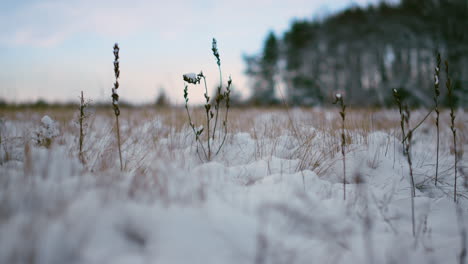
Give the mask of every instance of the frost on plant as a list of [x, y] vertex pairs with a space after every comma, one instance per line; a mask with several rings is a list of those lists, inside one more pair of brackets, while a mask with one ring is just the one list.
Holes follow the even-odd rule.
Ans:
[[38, 145], [39, 146], [49, 147], [53, 141], [53, 139], [60, 135], [59, 128], [57, 122], [53, 120], [53, 119], [46, 115], [41, 119], [41, 123], [39, 127], [34, 131], [33, 136], [34, 143]]
[[202, 77], [203, 75], [202, 73], [198, 74], [192, 73], [188, 73], [183, 75], [183, 80], [188, 83], [191, 84], [199, 84], [201, 79], [201, 75]]

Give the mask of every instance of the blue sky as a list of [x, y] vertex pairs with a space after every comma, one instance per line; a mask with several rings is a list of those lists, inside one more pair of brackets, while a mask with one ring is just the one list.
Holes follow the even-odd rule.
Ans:
[[[112, 48], [115, 41], [121, 46], [121, 87], [119, 91], [122, 98], [135, 103], [154, 101], [160, 88], [164, 88], [174, 103], [182, 103], [182, 73], [204, 71], [210, 86], [216, 85], [218, 75], [215, 60], [211, 53], [211, 39], [216, 36], [220, 51], [224, 76], [232, 75], [235, 88], [247, 96], [249, 92], [242, 55], [258, 52], [267, 33], [272, 30], [279, 35], [286, 30], [293, 19], [310, 18], [332, 12], [354, 4], [365, 5], [377, 0], [337, 0], [331, 1], [315, 0], [239, 0], [235, 1], [217, 0], [183, 1], [179, 0], [165, 1], [138, 0], [134, 1], [116, 0], [111, 1], [83, 0], [7, 0], [0, 2], [0, 86], [0, 97], [11, 102], [33, 101], [41, 98], [52, 101], [65, 101], [76, 100], [81, 90], [90, 98], [96, 101], [109, 100], [113, 81]], [[196, 102], [202, 99], [202, 92], [194, 92]]]

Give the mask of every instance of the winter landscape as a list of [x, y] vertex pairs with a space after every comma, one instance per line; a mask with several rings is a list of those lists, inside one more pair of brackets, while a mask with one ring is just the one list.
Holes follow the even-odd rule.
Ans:
[[[412, 154], [416, 193], [414, 198], [415, 230], [412, 232], [411, 185], [408, 165], [402, 149], [398, 113], [394, 111], [352, 111], [348, 114], [346, 159], [347, 165], [346, 200], [343, 200], [343, 175], [340, 151], [340, 119], [337, 111], [318, 109], [269, 110], [239, 109], [232, 112], [229, 133], [223, 150], [208, 163], [197, 157], [194, 137], [182, 109], [166, 111], [140, 110], [122, 111], [121, 129], [124, 170], [120, 172], [113, 117], [107, 113], [94, 112], [89, 119], [83, 144], [84, 163], [80, 163], [77, 116], [74, 111], [30, 112], [2, 112], [1, 185], [1, 263], [311, 263], [457, 263], [465, 241], [468, 221], [466, 214], [468, 189], [463, 177], [459, 176], [458, 204], [463, 212], [457, 215], [457, 207], [453, 200], [454, 166], [451, 133], [443, 120], [441, 132], [438, 185], [435, 187], [435, 126], [429, 121], [421, 126], [413, 136]], [[459, 112], [459, 151], [467, 150], [467, 114]], [[459, 162], [460, 174], [468, 164], [463, 157]], [[47, 147], [33, 142], [51, 138]], [[426, 113], [417, 112], [412, 115], [419, 117]]]
[[[165, 49], [139, 54], [140, 34], [100, 33], [108, 22], [132, 33], [152, 21], [136, 19], [161, 6], [138, 0], [136, 7], [110, 8], [120, 19], [110, 16], [106, 24], [93, 19], [93, 34], [64, 17], [57, 18], [69, 31], [63, 39], [42, 25], [38, 34], [27, 34], [38, 29], [25, 22], [0, 35], [0, 55], [11, 63], [0, 73], [0, 263], [18, 264], [107, 263], [137, 264], [156, 263], [250, 263], [254, 264], [351, 263], [468, 263], [468, 65], [466, 32], [461, 29], [467, 24], [468, 2], [459, 0], [417, 1], [361, 1], [354, 5], [335, 6], [333, 12], [314, 19], [295, 20], [284, 29], [268, 32], [260, 51], [244, 54], [245, 69], [233, 68], [233, 46], [242, 44], [228, 39], [243, 37], [235, 32], [208, 27], [184, 49], [166, 49], [172, 60], [147, 75], [148, 61], [157, 53], [164, 59]], [[94, 10], [97, 18], [102, 15], [96, 5], [83, 0], [72, 8], [50, 1], [7, 6], [12, 16], [61, 10], [72, 17]], [[89, 83], [88, 69], [106, 75], [103, 96], [99, 95], [99, 85]], [[150, 102], [147, 87], [160, 80], [163, 84], [155, 100]], [[174, 40], [180, 20], [172, 25], [174, 33], [161, 39], [161, 45], [179, 45]], [[173, 73], [157, 75], [178, 60], [176, 53], [181, 53], [182, 66]], [[226, 15], [237, 8], [221, 1], [214, 13]], [[277, 4], [260, 2], [251, 6], [268, 8]], [[11, 43], [3, 39], [19, 35], [23, 36]], [[82, 64], [81, 57], [88, 59], [96, 55], [96, 60]], [[76, 47], [73, 38], [80, 39], [85, 47]], [[297, 16], [301, 14], [284, 7], [285, 13]], [[305, 3], [292, 1], [290, 6], [305, 7]], [[109, 36], [123, 41], [108, 43]], [[103, 57], [92, 53], [104, 49]], [[174, 7], [167, 3], [167, 13]], [[103, 60], [104, 71], [98, 67]]]

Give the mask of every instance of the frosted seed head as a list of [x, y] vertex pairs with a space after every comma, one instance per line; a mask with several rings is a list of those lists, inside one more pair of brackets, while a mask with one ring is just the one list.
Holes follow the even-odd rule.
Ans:
[[200, 83], [200, 78], [201, 80], [200, 74], [191, 73], [187, 73], [183, 75], [183, 80], [187, 82], [188, 83], [192, 84], [196, 84]]

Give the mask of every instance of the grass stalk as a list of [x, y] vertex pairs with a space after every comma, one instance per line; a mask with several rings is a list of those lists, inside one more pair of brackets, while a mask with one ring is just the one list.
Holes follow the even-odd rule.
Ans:
[[446, 86], [448, 93], [447, 95], [449, 100], [450, 112], [451, 121], [450, 128], [452, 132], [453, 136], [454, 161], [454, 198], [453, 196], [454, 202], [457, 202], [457, 164], [458, 160], [457, 145], [456, 137], [455, 118], [455, 114], [454, 110], [455, 106], [454, 101], [453, 88], [449, 74], [449, 65], [448, 61], [445, 61], [447, 79], [446, 82]]
[[86, 107], [84, 98], [83, 91], [81, 91], [80, 103], [80, 107], [79, 126], [80, 130], [78, 131], [80, 132], [79, 139], [79, 158], [82, 163], [84, 163], [83, 149], [84, 133], [83, 125], [85, 117], [85, 107]]
[[[414, 238], [415, 236], [415, 211], [414, 204], [415, 190], [415, 186], [412, 167], [411, 150], [411, 145], [412, 135], [414, 130], [409, 129], [410, 112], [407, 106], [402, 105], [401, 97], [397, 89], [393, 89], [393, 94], [394, 98], [399, 110], [400, 116], [400, 125], [402, 132], [402, 136], [403, 154], [406, 156], [410, 174], [411, 190], [411, 202], [412, 224], [412, 232]], [[408, 134], [405, 133], [405, 126], [409, 127], [408, 128]]]
[[439, 120], [440, 113], [439, 110], [439, 104], [438, 99], [440, 95], [439, 85], [440, 75], [440, 67], [441, 61], [440, 52], [437, 56], [437, 65], [435, 69], [434, 82], [434, 92], [435, 92], [434, 96], [436, 119], [435, 121], [437, 130], [436, 149], [436, 163], [435, 182], [436, 187], [437, 185], [438, 178], [439, 156], [440, 135]]
[[[208, 94], [207, 84], [206, 82], [206, 78], [203, 74], [201, 77], [203, 78], [205, 88], [205, 92], [204, 96], [206, 100], [205, 107], [206, 117], [207, 127], [206, 132], [207, 130], [207, 145], [208, 153], [207, 160], [209, 161], [211, 160], [211, 156], [210, 133], [210, 121], [213, 117], [214, 115], [212, 111], [211, 110], [210, 98]], [[215, 132], [215, 131], [212, 131], [214, 136]]]
[[335, 100], [334, 104], [335, 104], [339, 103], [341, 108], [340, 114], [342, 122], [341, 125], [341, 151], [343, 159], [343, 200], [346, 200], [346, 164], [345, 147], [346, 143], [345, 128], [346, 107], [346, 106], [344, 102], [343, 97], [339, 92], [335, 96]]
[[218, 68], [219, 72], [219, 79], [220, 81], [219, 85], [217, 89], [217, 93], [215, 99], [215, 112], [216, 110], [215, 119], [215, 123], [214, 125], [212, 138], [214, 141], [215, 137], [215, 133], [217, 128], [219, 112], [220, 104], [223, 99], [222, 90], [221, 92], [222, 86], [222, 75], [220, 57], [217, 47], [217, 42], [215, 38], [213, 38], [212, 43], [212, 51], [217, 61]]
[[121, 141], [120, 132], [119, 119], [120, 111], [118, 103], [119, 97], [117, 91], [119, 87], [118, 77], [119, 78], [120, 77], [119, 62], [119, 47], [117, 43], [115, 43], [113, 48], [114, 58], [115, 56], [114, 63], [114, 67], [115, 81], [114, 86], [112, 89], [112, 103], [116, 119], [116, 126], [117, 142], [119, 154], [120, 166], [120, 170], [123, 171], [123, 166], [121, 148]]
[[185, 85], [184, 91], [185, 107], [186, 111], [189, 121], [189, 126], [191, 127], [194, 134], [197, 145], [197, 153], [200, 159], [200, 160], [204, 161], [203, 160], [200, 156], [200, 154], [198, 150], [198, 146], [201, 146], [205, 159], [207, 156], [207, 154], [205, 149], [203, 145], [200, 141], [200, 136], [203, 131], [203, 127], [202, 129], [197, 129], [194, 124], [192, 120], [192, 119], [188, 106], [189, 97], [188, 96], [188, 85]]
[[229, 77], [228, 84], [226, 90], [226, 91], [224, 94], [224, 98], [226, 101], [226, 107], [225, 116], [223, 121], [224, 133], [222, 141], [216, 153], [216, 155], [218, 154], [225, 142], [227, 135], [228, 114], [229, 113], [230, 105], [230, 97], [232, 81], [231, 77]]
[[[412, 223], [412, 230], [413, 236], [414, 238], [416, 234], [415, 231], [415, 208], [414, 199], [416, 194], [415, 193], [415, 184], [413, 172], [411, 153], [411, 146], [413, 131], [412, 129], [407, 129], [410, 131], [408, 131], [405, 150], [408, 164], [409, 168], [411, 185], [411, 201]], [[410, 113], [407, 104], [404, 111], [406, 126], [409, 128]]]

